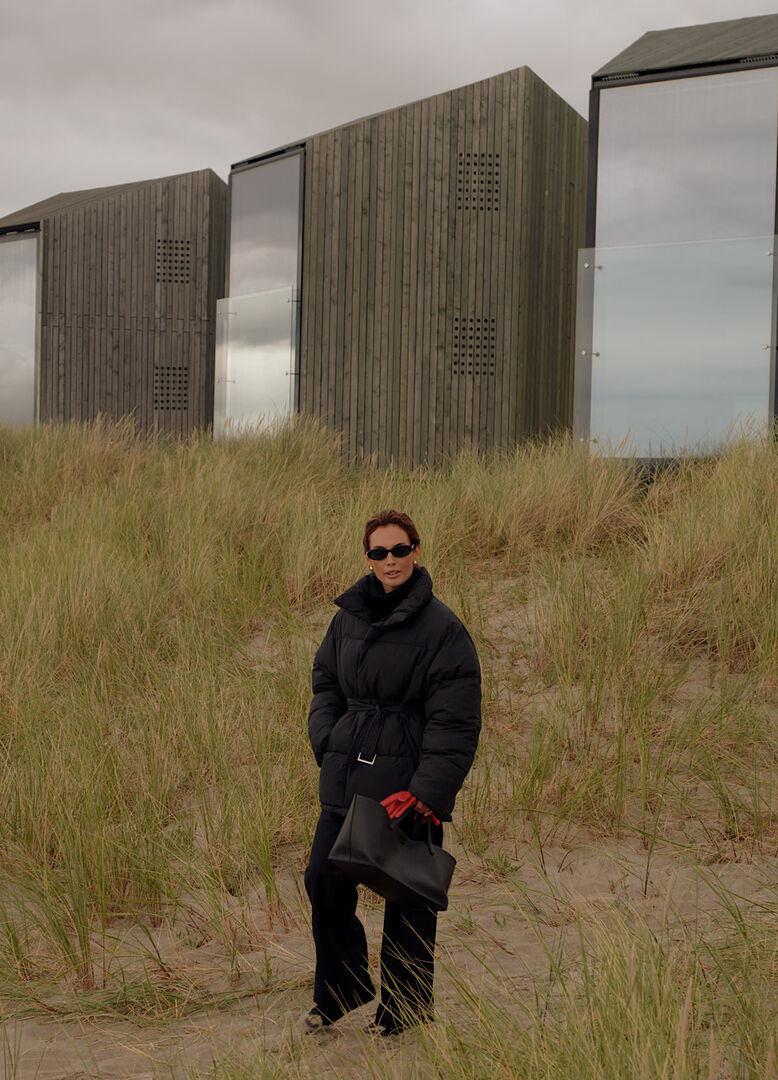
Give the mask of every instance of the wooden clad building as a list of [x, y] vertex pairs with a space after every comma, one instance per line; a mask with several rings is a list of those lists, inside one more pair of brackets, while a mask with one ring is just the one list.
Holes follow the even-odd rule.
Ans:
[[[342, 434], [348, 457], [417, 464], [434, 461], [468, 443], [483, 449], [510, 447], [526, 435], [540, 435], [572, 424], [576, 252], [584, 237], [586, 122], [531, 71], [525, 67], [319, 134], [288, 147], [242, 161], [232, 169], [229, 285], [231, 317], [241, 318], [240, 296], [255, 314], [239, 332], [227, 325], [222, 377], [234, 384], [234, 402], [246, 402], [239, 388], [245, 362], [229, 363], [231, 338], [246, 342], [250, 321], [260, 341], [261, 311], [287, 294], [293, 316], [282, 351], [267, 352], [267, 364], [285, 365], [294, 384], [270, 406], [283, 413], [287, 405], [322, 418]], [[277, 224], [285, 212], [288, 259], [282, 271], [263, 270], [263, 245], [278, 252]], [[243, 411], [237, 418], [249, 422], [268, 415], [261, 404], [256, 416]], [[278, 342], [281, 331], [265, 335]]]
[[[227, 185], [209, 169], [160, 179], [62, 194], [0, 219], [0, 263], [26, 240], [35, 268], [34, 384], [31, 388], [29, 420], [90, 420], [100, 415], [113, 418], [134, 415], [140, 428], [184, 434], [213, 422], [213, 364], [217, 297], [223, 295]], [[11, 342], [4, 351], [8, 366], [24, 367], [18, 346]], [[4, 416], [0, 400], [0, 422], [15, 418]], [[0, 387], [5, 377], [0, 363]]]

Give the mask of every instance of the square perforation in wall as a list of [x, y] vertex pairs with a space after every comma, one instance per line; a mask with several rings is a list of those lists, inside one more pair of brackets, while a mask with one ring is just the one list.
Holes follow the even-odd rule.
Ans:
[[496, 319], [488, 317], [454, 317], [452, 341], [452, 373], [458, 376], [494, 376], [496, 361]]
[[156, 241], [156, 282], [168, 284], [190, 284], [191, 278], [191, 241], [187, 240], [158, 239]]
[[474, 152], [459, 152], [457, 186], [457, 210], [499, 211], [500, 203], [500, 153]]
[[188, 367], [181, 365], [174, 365], [154, 364], [154, 410], [164, 412], [187, 411], [188, 391]]

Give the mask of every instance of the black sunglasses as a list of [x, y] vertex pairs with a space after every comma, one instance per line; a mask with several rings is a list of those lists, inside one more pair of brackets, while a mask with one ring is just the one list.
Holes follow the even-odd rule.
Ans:
[[387, 558], [390, 552], [396, 558], [403, 558], [408, 556], [414, 549], [416, 545], [405, 544], [401, 543], [395, 545], [390, 549], [381, 546], [369, 549], [366, 556], [373, 561], [381, 561]]

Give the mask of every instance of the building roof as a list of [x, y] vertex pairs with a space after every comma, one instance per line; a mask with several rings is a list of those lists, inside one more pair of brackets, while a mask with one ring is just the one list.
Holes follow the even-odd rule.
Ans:
[[[102, 199], [120, 195], [158, 183], [180, 178], [185, 173], [129, 183], [70, 192], [64, 192], [26, 207], [0, 218], [0, 230], [10, 227], [35, 223], [58, 214], [93, 203]], [[206, 173], [212, 170], [201, 170]]]
[[750, 59], [771, 58], [778, 60], [778, 13], [648, 32], [595, 72], [593, 78], [626, 74], [639, 74]]
[[[272, 149], [265, 150], [233, 164], [231, 168], [235, 170], [304, 147], [308, 141], [334, 131], [344, 130], [372, 119], [407, 109], [437, 97], [441, 98], [461, 90], [465, 90], [472, 86], [484, 86], [514, 72], [523, 71], [527, 73], [528, 77], [543, 82], [537, 74], [529, 67], [523, 66], [485, 78], [472, 83], [449, 89], [422, 99], [418, 99], [375, 113], [363, 115], [336, 126], [319, 131]], [[565, 103], [571, 111], [576, 112], [572, 105]], [[555, 96], [560, 97], [552, 88], [547, 87]]]

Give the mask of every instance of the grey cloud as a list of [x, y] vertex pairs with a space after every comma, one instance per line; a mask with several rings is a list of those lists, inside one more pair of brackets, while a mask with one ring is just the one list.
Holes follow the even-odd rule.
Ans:
[[651, 8], [618, 0], [552, 0], [543, 6], [506, 0], [326, 0], [130, 0], [122, 5], [99, 0], [42, 0], [34, 5], [6, 4], [0, 41], [0, 128], [4, 135], [0, 215], [62, 190], [124, 182], [209, 166], [225, 177], [232, 162], [350, 120], [526, 64], [585, 115], [590, 73], [648, 29], [760, 12], [753, 0], [656, 0]]

